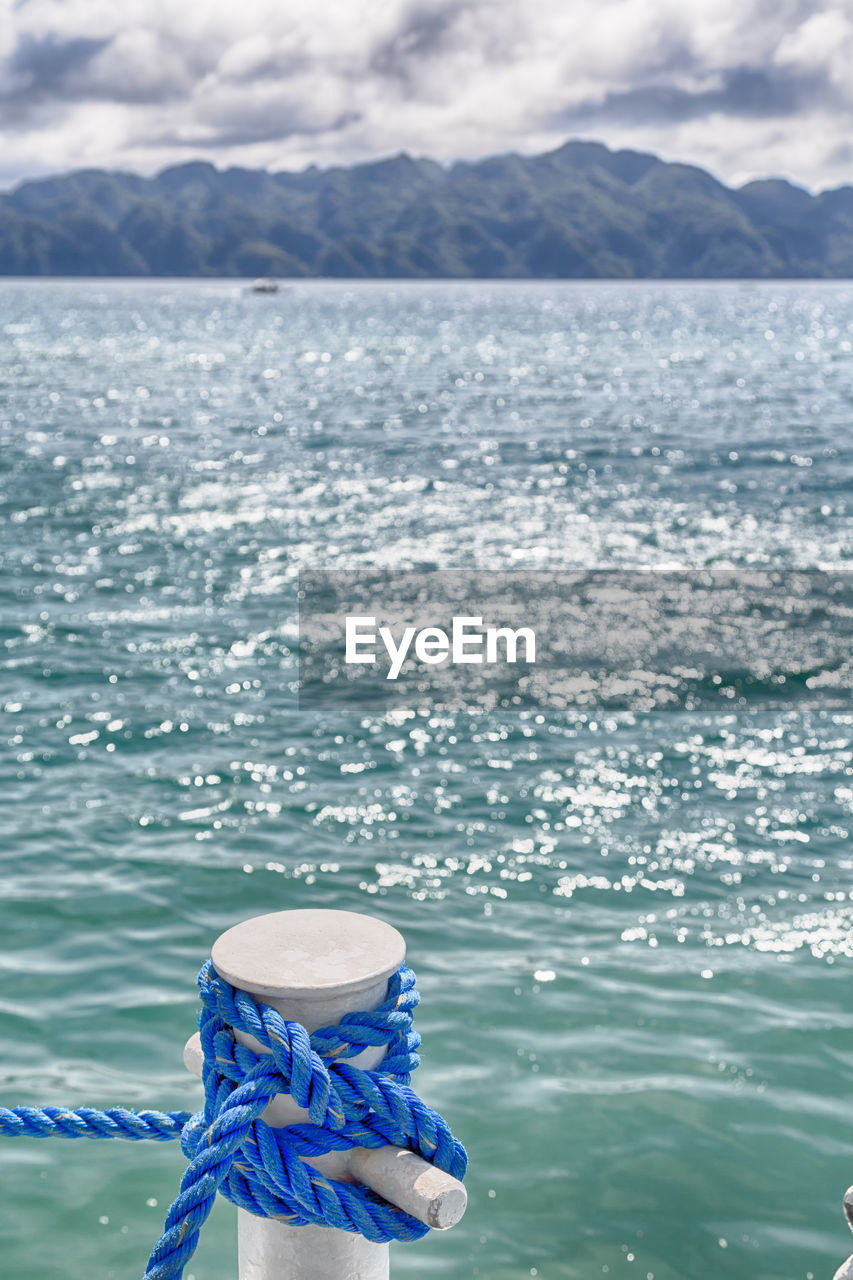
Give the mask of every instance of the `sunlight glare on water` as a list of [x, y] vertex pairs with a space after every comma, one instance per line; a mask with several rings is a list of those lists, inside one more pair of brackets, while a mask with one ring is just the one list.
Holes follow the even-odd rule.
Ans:
[[[848, 1117], [851, 1082], [851, 709], [813, 687], [790, 699], [742, 698], [729, 705], [455, 713], [425, 706], [298, 711], [294, 693], [296, 575], [303, 568], [846, 567], [850, 550], [853, 291], [845, 284], [309, 284], [257, 298], [233, 282], [9, 282], [0, 287], [3, 611], [3, 892], [2, 1103], [198, 1107], [199, 1091], [179, 1057], [194, 1020], [196, 974], [217, 932], [258, 911], [322, 905], [377, 913], [403, 931], [422, 991], [420, 1092], [446, 1116], [471, 1153], [469, 1214], [453, 1232], [392, 1251], [395, 1275], [446, 1280], [792, 1278], [831, 1274], [849, 1247], [839, 1199], [852, 1178]], [[184, 1162], [175, 1147], [11, 1142], [3, 1146], [3, 1272], [19, 1278], [140, 1274]], [[234, 1276], [233, 1209], [218, 1205], [190, 1269], [199, 1280]]]

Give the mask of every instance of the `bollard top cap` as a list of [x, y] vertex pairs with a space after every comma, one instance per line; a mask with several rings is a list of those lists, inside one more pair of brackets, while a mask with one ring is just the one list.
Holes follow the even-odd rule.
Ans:
[[304, 999], [352, 994], [389, 978], [405, 960], [405, 941], [400, 933], [385, 922], [360, 913], [321, 909], [274, 912], [244, 921], [225, 932], [214, 943], [211, 954], [215, 970], [232, 985], [262, 998]]

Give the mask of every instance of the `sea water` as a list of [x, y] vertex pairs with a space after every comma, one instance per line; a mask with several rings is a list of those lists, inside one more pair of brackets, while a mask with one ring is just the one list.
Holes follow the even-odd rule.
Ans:
[[[197, 1109], [200, 1087], [181, 1067], [181, 1046], [194, 1027], [196, 973], [218, 932], [255, 912], [322, 906], [376, 913], [403, 931], [422, 991], [420, 1089], [470, 1149], [469, 1212], [454, 1231], [392, 1250], [394, 1275], [452, 1280], [710, 1280], [789, 1280], [828, 1276], [853, 1245], [839, 1203], [852, 1177], [851, 707], [804, 685], [797, 699], [669, 706], [439, 712], [427, 706], [299, 710], [294, 690], [296, 580], [299, 569], [844, 568], [850, 561], [853, 398], [853, 288], [845, 284], [307, 283], [259, 298], [238, 282], [8, 282], [0, 286], [3, 711], [0, 1102]], [[140, 1275], [185, 1163], [177, 1145], [3, 1141], [0, 1151], [0, 1253], [8, 1280]], [[186, 1274], [204, 1280], [235, 1277], [234, 1208], [219, 1202]]]

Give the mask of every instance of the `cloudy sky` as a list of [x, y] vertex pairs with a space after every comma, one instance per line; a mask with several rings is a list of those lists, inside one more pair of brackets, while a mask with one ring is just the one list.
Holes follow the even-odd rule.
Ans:
[[853, 180], [853, 0], [823, 6], [817, 0], [0, 0], [0, 187], [24, 177], [85, 166], [115, 166], [146, 173], [199, 156], [217, 163], [286, 168], [353, 162], [406, 150], [447, 161], [514, 149], [533, 153], [557, 145], [568, 136], [593, 138], [703, 165], [730, 183], [781, 174], [815, 189]]

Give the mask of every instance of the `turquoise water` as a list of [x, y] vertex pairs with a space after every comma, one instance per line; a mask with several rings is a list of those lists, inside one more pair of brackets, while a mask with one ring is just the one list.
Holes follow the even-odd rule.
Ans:
[[[665, 709], [467, 715], [411, 710], [299, 712], [294, 695], [295, 580], [299, 567], [845, 567], [851, 556], [853, 290], [846, 285], [312, 284], [260, 299], [233, 282], [116, 283], [8, 282], [0, 286], [2, 496], [3, 786], [0, 1103], [120, 1104], [195, 1109], [199, 1090], [179, 1061], [194, 1019], [194, 977], [216, 934], [240, 918], [274, 908], [328, 906], [375, 912], [403, 931], [422, 991], [420, 1092], [446, 1115], [471, 1152], [470, 1212], [454, 1232], [392, 1249], [397, 1277], [686, 1280], [785, 1280], [829, 1275], [851, 1248], [839, 1198], [853, 1178], [850, 846], [852, 708], [813, 689], [796, 698]], [[138, 1276], [184, 1166], [178, 1147], [8, 1142], [0, 1149], [2, 1273], [17, 1280]], [[219, 1204], [188, 1274], [222, 1280], [236, 1275], [233, 1209]]]

